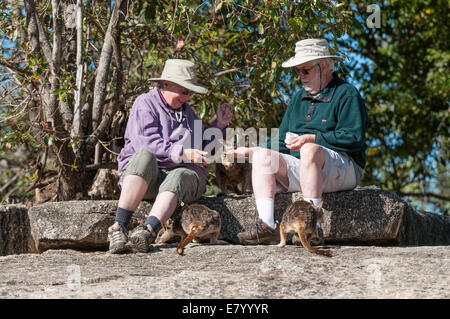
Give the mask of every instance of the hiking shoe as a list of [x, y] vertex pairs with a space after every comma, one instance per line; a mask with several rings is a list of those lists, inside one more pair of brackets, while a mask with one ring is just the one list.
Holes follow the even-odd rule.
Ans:
[[280, 241], [280, 231], [278, 222], [275, 229], [263, 223], [260, 218], [256, 223], [250, 226], [248, 230], [237, 234], [237, 236], [242, 244], [248, 244], [252, 245], [261, 244], [278, 244]]
[[109, 248], [108, 253], [116, 254], [119, 253], [123, 252], [127, 250], [126, 244], [128, 240], [128, 237], [127, 230], [117, 222], [116, 221], [113, 225], [108, 228], [108, 234]]
[[136, 228], [133, 232], [130, 237], [130, 244], [131, 248], [137, 251], [137, 252], [146, 253], [148, 252], [150, 248], [150, 244], [154, 241], [157, 236], [157, 235], [149, 225], [141, 225]]

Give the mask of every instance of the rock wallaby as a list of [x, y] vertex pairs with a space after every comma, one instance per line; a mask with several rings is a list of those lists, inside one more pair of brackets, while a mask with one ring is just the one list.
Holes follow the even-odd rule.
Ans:
[[308, 202], [303, 200], [298, 200], [288, 206], [282, 218], [282, 222], [280, 224], [280, 242], [278, 247], [284, 247], [286, 244], [286, 238], [288, 233], [297, 233], [302, 244], [309, 252], [329, 257], [333, 256], [332, 255], [330, 250], [323, 250], [312, 247], [309, 241], [315, 235], [320, 234], [317, 224], [317, 222], [322, 222], [323, 216], [322, 202], [318, 207], [314, 206], [312, 202]]
[[[225, 156], [221, 156], [221, 161], [215, 164], [215, 168], [217, 183], [222, 193], [226, 195], [230, 193], [234, 193], [240, 195], [245, 194], [249, 194], [252, 192], [251, 179], [251, 165], [248, 161], [248, 159], [243, 163], [239, 163], [237, 159], [231, 160]], [[234, 149], [234, 146], [229, 144], [224, 140], [220, 138], [219, 142], [223, 145], [225, 151]]]
[[226, 244], [227, 242], [218, 239], [221, 229], [221, 220], [220, 215], [218, 212], [200, 204], [192, 204], [183, 209], [180, 215], [168, 220], [160, 231], [155, 242], [156, 243], [163, 243], [170, 242], [177, 235], [180, 239], [177, 249], [178, 254], [182, 255], [186, 245], [192, 241], [199, 242], [206, 239], [209, 239], [210, 244]]

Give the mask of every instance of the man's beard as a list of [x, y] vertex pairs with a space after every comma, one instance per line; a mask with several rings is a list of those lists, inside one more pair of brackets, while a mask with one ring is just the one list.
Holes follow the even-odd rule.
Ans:
[[314, 89], [311, 82], [310, 82], [306, 84], [303, 84], [304, 89], [309, 92], [310, 92]]

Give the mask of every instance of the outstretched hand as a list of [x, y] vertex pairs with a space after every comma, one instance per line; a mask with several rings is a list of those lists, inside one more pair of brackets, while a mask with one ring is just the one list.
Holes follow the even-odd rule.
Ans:
[[189, 163], [194, 163], [203, 166], [207, 166], [209, 163], [209, 159], [205, 156], [209, 153], [207, 152], [196, 149], [184, 149], [183, 152], [183, 160]]
[[230, 156], [234, 158], [239, 158], [248, 157], [254, 152], [255, 148], [242, 147], [238, 147], [238, 148], [232, 150], [224, 151], [223, 155], [224, 154], [226, 156]]

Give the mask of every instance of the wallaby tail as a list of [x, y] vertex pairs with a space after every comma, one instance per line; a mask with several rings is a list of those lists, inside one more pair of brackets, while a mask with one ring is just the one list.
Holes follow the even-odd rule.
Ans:
[[183, 254], [183, 250], [186, 245], [192, 241], [192, 240], [199, 231], [201, 231], [201, 228], [197, 225], [194, 224], [190, 229], [190, 233], [186, 236], [184, 240], [180, 242], [177, 248], [177, 253], [181, 255]]
[[332, 257], [332, 254], [330, 250], [322, 250], [312, 247], [306, 238], [303, 228], [300, 225], [298, 228], [298, 234], [301, 242], [304, 247], [304, 248], [313, 253], [329, 257]]

